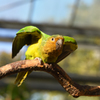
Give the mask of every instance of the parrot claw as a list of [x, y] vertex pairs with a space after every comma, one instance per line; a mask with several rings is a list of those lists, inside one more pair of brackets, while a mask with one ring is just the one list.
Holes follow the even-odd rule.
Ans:
[[41, 65], [43, 65], [43, 62], [41, 58], [37, 57], [36, 56], [35, 60], [38, 60]]

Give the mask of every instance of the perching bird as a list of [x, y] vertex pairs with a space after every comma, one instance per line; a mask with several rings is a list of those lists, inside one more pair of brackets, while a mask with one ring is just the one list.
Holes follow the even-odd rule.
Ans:
[[[51, 36], [44, 33], [37, 28], [38, 27], [32, 26], [27, 26], [23, 28], [18, 31], [14, 39], [12, 47], [12, 57], [13, 59], [24, 45], [30, 45], [27, 50], [25, 54], [26, 58], [27, 59], [32, 60], [30, 59], [34, 59], [38, 57], [40, 59], [45, 63], [57, 63], [63, 59], [67, 56], [72, 52], [77, 49], [77, 44], [74, 38], [66, 36], [58, 35], [53, 35]], [[15, 81], [15, 84], [16, 82], [18, 86], [20, 86], [25, 78], [26, 78], [28, 74], [29, 74], [34, 70], [29, 70], [27, 71], [19, 72]]]

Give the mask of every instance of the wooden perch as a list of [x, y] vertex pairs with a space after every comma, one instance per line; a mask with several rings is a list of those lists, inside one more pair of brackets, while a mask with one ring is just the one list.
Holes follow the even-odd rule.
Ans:
[[4, 66], [0, 67], [0, 79], [11, 74], [16, 73], [21, 71], [33, 69], [35, 71], [44, 71], [48, 73], [49, 73], [55, 77], [65, 90], [69, 92], [69, 95], [70, 93], [73, 97], [86, 96], [100, 96], [100, 86], [96, 86], [80, 85], [78, 84], [73, 81], [72, 80], [62, 68], [58, 65], [56, 63], [52, 64], [46, 64], [48, 63], [40, 64], [40, 62], [36, 59], [32, 60], [24, 60], [11, 63]]

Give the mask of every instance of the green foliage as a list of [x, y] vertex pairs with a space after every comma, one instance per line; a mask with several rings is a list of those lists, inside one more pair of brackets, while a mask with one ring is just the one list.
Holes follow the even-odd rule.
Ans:
[[85, 74], [90, 75], [98, 75], [100, 73], [99, 68], [100, 70], [100, 63], [99, 50], [92, 50], [88, 49], [90, 50], [80, 49], [76, 51], [72, 54], [70, 55], [66, 58], [66, 59], [59, 63], [65, 70], [66, 71], [72, 73], [80, 74], [84, 74], [85, 76]]
[[0, 52], [0, 66], [2, 66], [8, 64], [12, 62], [17, 61], [21, 59], [21, 55], [19, 55], [14, 59], [11, 58], [11, 54], [6, 52], [2, 52], [4, 51]]
[[0, 93], [5, 99], [6, 100], [24, 100], [28, 98], [29, 96], [28, 90], [27, 89], [24, 85], [20, 87], [17, 87], [17, 86], [13, 84], [9, 84], [9, 85], [2, 89], [1, 88], [2, 92], [1, 90]]

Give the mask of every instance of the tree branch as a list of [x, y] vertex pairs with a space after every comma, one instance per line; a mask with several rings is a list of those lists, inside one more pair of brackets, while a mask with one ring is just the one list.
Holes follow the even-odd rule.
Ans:
[[100, 86], [96, 86], [80, 85], [78, 84], [73, 81], [72, 80], [67, 74], [60, 66], [55, 63], [53, 64], [48, 64], [46, 63], [40, 64], [40, 62], [36, 59], [32, 60], [24, 60], [11, 63], [4, 66], [0, 67], [0, 79], [11, 74], [13, 74], [21, 71], [28, 70], [33, 69], [31, 70], [38, 71], [44, 71], [48, 73], [49, 73], [55, 77], [65, 90], [69, 92], [69, 95], [70, 93], [73, 97], [86, 96], [100, 96]]

